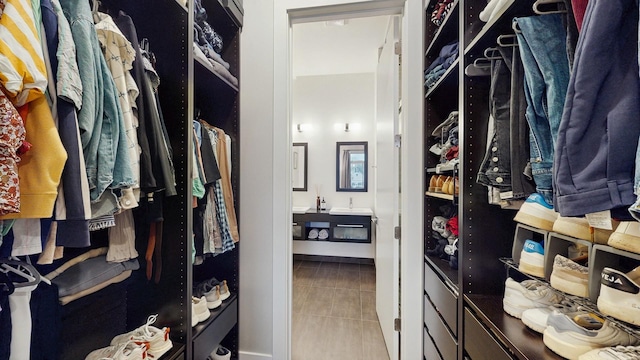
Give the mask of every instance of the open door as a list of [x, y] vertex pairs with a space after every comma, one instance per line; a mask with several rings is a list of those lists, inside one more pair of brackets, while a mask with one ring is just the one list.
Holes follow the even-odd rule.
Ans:
[[400, 17], [394, 16], [390, 20], [385, 42], [380, 53], [376, 79], [376, 163], [375, 174], [376, 194], [375, 207], [378, 220], [376, 230], [376, 309], [389, 354], [390, 360], [399, 360], [399, 333], [394, 330], [395, 319], [399, 317], [400, 292], [399, 281], [400, 241], [394, 238], [395, 229], [400, 223], [400, 149], [395, 139], [400, 137], [399, 120], [400, 60], [395, 48], [400, 48]]

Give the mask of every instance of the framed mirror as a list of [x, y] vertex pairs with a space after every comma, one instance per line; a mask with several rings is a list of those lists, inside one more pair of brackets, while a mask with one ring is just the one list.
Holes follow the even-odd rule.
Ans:
[[307, 155], [308, 143], [293, 143], [292, 150], [292, 185], [293, 191], [307, 191], [307, 171], [308, 173], [307, 165], [308, 153]]
[[366, 142], [337, 142], [336, 155], [336, 191], [353, 192], [367, 192], [368, 182], [368, 143]]

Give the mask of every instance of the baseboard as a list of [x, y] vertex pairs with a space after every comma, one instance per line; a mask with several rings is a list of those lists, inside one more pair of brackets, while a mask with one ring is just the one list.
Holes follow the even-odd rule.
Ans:
[[255, 353], [239, 351], [239, 360], [272, 360], [272, 355], [266, 354]]

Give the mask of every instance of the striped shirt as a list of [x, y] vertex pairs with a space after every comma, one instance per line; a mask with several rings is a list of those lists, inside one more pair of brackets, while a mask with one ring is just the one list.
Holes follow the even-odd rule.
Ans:
[[35, 23], [33, 9], [29, 0], [7, 0], [0, 22], [0, 83], [16, 106], [20, 106], [33, 100], [43, 94], [47, 86], [46, 68], [44, 61], [37, 28]]

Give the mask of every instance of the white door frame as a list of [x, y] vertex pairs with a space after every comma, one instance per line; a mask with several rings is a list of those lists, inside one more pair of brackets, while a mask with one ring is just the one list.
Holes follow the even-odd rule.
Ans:
[[291, 28], [292, 23], [326, 20], [349, 17], [403, 14], [402, 71], [403, 116], [401, 120], [404, 136], [402, 143], [402, 211], [403, 246], [401, 250], [401, 286], [402, 290], [401, 307], [406, 315], [402, 320], [400, 349], [403, 359], [422, 359], [422, 329], [423, 259], [422, 201], [415, 201], [418, 193], [422, 200], [423, 189], [422, 132], [423, 94], [422, 75], [424, 56], [423, 36], [424, 32], [424, 0], [353, 0], [349, 2], [338, 0], [274, 0], [274, 37], [273, 160], [273, 270], [273, 282], [286, 281], [284, 291], [273, 291], [273, 359], [291, 359], [291, 349], [292, 256], [291, 167], [290, 147], [292, 142], [291, 125]]

